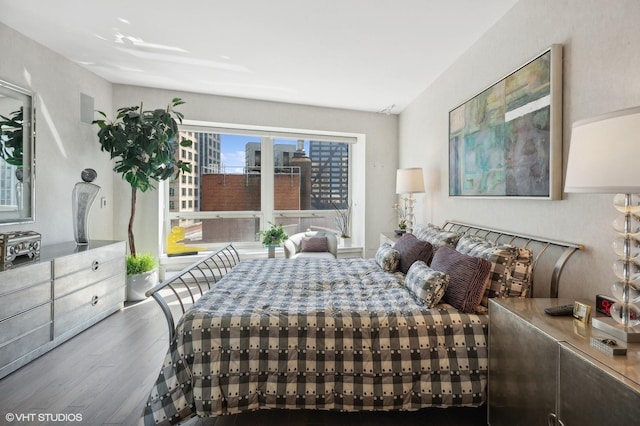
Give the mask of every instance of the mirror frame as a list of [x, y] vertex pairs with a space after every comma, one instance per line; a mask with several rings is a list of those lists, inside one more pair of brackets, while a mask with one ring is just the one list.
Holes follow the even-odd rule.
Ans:
[[[6, 81], [0, 80], [0, 92], [7, 97], [14, 95], [15, 99], [24, 101], [23, 114], [23, 185], [28, 187], [23, 189], [23, 194], [27, 194], [27, 198], [23, 198], [22, 208], [28, 208], [28, 211], [23, 217], [18, 214], [14, 217], [9, 216], [5, 217], [0, 217], [0, 226], [14, 224], [32, 223], [35, 222], [35, 118], [34, 95], [31, 91], [15, 85]], [[26, 190], [28, 188], [28, 195]]]

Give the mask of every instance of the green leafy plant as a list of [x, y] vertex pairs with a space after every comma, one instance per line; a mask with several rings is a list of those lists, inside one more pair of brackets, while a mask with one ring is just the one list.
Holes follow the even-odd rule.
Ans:
[[153, 256], [149, 254], [139, 254], [136, 256], [127, 256], [126, 263], [127, 275], [135, 275], [154, 270], [157, 266], [157, 262]]
[[289, 238], [285, 232], [282, 224], [277, 225], [271, 222], [269, 222], [271, 226], [270, 228], [266, 230], [260, 231], [259, 236], [260, 234], [262, 244], [266, 246], [269, 245], [278, 245]]
[[336, 225], [340, 234], [340, 238], [350, 238], [351, 218], [351, 203], [347, 203], [346, 208], [341, 208], [333, 201], [333, 206], [337, 213], [336, 220]]
[[133, 229], [135, 215], [137, 190], [144, 192], [155, 189], [152, 180], [160, 181], [179, 176], [182, 173], [191, 173], [191, 164], [175, 157], [179, 145], [185, 147], [192, 146], [192, 141], [185, 139], [178, 144], [177, 139], [179, 131], [177, 122], [182, 123], [183, 114], [173, 109], [184, 102], [179, 98], [174, 98], [166, 109], [143, 111], [142, 105], [120, 108], [114, 121], [108, 121], [105, 113], [96, 111], [105, 118], [92, 121], [99, 126], [98, 138], [102, 151], [107, 151], [115, 162], [114, 171], [122, 175], [132, 188], [130, 218], [128, 225], [128, 239], [130, 252], [133, 257], [137, 257]]
[[8, 116], [0, 115], [0, 157], [5, 160], [8, 164], [21, 168], [23, 165], [23, 107], [13, 112]]

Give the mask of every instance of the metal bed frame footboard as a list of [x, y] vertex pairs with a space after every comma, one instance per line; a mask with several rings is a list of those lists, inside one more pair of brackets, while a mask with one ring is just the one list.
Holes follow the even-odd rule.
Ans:
[[531, 248], [534, 254], [532, 278], [532, 286], [528, 297], [533, 297], [534, 286], [543, 284], [549, 284], [549, 297], [558, 299], [560, 277], [568, 260], [576, 251], [584, 249], [584, 245], [546, 239], [539, 237], [517, 234], [509, 232], [470, 224], [447, 220], [441, 228], [449, 231], [475, 235], [482, 237], [497, 244], [509, 244], [524, 248]]
[[152, 297], [159, 305], [166, 319], [169, 330], [169, 344], [175, 337], [175, 322], [170, 304], [179, 308], [183, 315], [187, 308], [197, 301], [201, 296], [240, 262], [239, 254], [234, 246], [230, 244], [198, 260], [146, 292], [146, 297]]

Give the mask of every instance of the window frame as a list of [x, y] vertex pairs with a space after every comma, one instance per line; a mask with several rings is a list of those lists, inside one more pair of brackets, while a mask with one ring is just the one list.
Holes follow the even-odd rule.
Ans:
[[[261, 144], [263, 138], [271, 139], [271, 143], [266, 146], [262, 146], [263, 170], [275, 170], [274, 157], [274, 139], [301, 139], [345, 143], [349, 144], [349, 157], [348, 200], [353, 204], [353, 164], [354, 146], [359, 143], [364, 143], [364, 135], [346, 132], [308, 130], [292, 128], [277, 128], [265, 126], [245, 125], [239, 125], [191, 120], [184, 120], [180, 127], [180, 132], [203, 132], [221, 134], [231, 134], [261, 137]], [[226, 212], [220, 211], [170, 212], [169, 205], [168, 191], [169, 186], [168, 182], [160, 182], [166, 199], [160, 201], [160, 211], [164, 214], [161, 221], [162, 231], [161, 253], [166, 254], [166, 244], [167, 236], [171, 230], [171, 221], [177, 219], [249, 218], [258, 218], [260, 222], [260, 229], [266, 229], [269, 222], [277, 223], [278, 218], [296, 217], [294, 218], [337, 216], [337, 212], [333, 210], [274, 210], [274, 174], [266, 178], [262, 174], [261, 211], [240, 211]], [[232, 242], [238, 249], [262, 249], [260, 242]], [[203, 243], [199, 244], [210, 250], [218, 248], [229, 242], [219, 243]], [[268, 157], [268, 164], [263, 164]], [[268, 207], [264, 205], [267, 198]], [[352, 224], [354, 214], [352, 210]]]

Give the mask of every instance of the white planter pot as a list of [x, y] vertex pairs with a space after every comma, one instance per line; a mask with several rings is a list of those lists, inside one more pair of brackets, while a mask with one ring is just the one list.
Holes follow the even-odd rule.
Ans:
[[154, 268], [154, 270], [139, 274], [131, 275], [127, 275], [126, 290], [126, 300], [131, 302], [145, 299], [146, 297], [145, 293], [158, 283], [158, 270]]
[[342, 238], [341, 236], [340, 241], [340, 247], [346, 248], [347, 247], [351, 247], [352, 245], [351, 238]]

